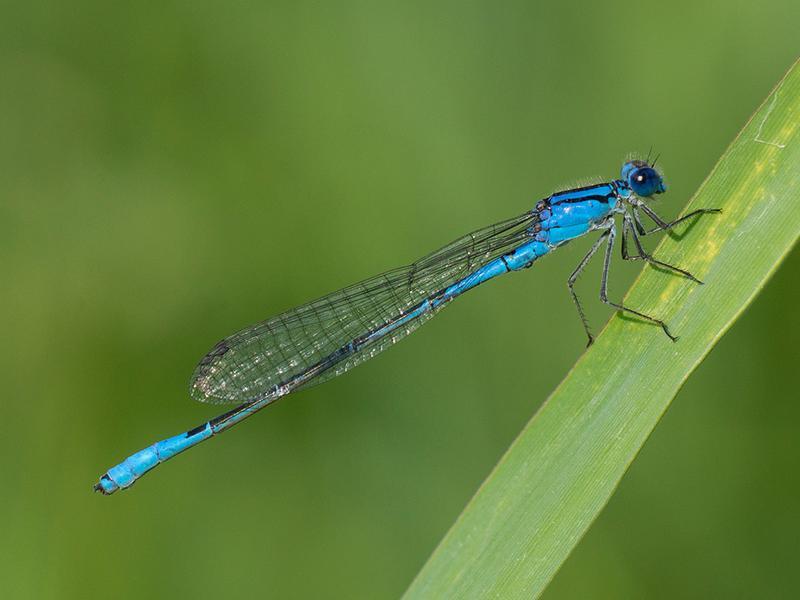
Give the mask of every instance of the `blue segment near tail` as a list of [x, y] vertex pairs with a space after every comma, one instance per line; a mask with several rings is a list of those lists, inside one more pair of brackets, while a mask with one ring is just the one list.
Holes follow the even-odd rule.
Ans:
[[[596, 230], [600, 235], [568, 280], [569, 289], [591, 344], [593, 337], [572, 284], [594, 254], [605, 244], [604, 268], [600, 291], [601, 300], [615, 308], [660, 326], [670, 339], [676, 340], [663, 321], [606, 299], [606, 284], [612, 249], [616, 235], [615, 216], [622, 219], [622, 259], [643, 260], [698, 282], [689, 272], [652, 258], [643, 248], [639, 238], [655, 231], [662, 231], [699, 214], [719, 211], [702, 208], [672, 222], [665, 222], [645, 204], [646, 198], [667, 190], [662, 177], [649, 161], [634, 160], [624, 163], [619, 180], [554, 193], [523, 214], [470, 233], [407, 266], [370, 278], [233, 334], [218, 343], [199, 363], [190, 381], [190, 394], [199, 401], [214, 403], [235, 403], [239, 406], [191, 430], [153, 444], [108, 470], [93, 488], [107, 495], [131, 486], [147, 472], [176, 455], [246, 419], [279, 398], [335, 377], [386, 349], [410, 333], [460, 295], [500, 275], [530, 267], [535, 261], [567, 242]], [[641, 213], [657, 224], [649, 231], [642, 224]], [[628, 253], [629, 236], [634, 243], [635, 254]]]
[[103, 476], [98, 484], [104, 494], [110, 494], [117, 490], [126, 488], [133, 484], [138, 478], [156, 466], [183, 451], [210, 437], [214, 434], [209, 423], [207, 423], [197, 431], [188, 432], [157, 442], [151, 446], [134, 454], [118, 465], [112, 468]]

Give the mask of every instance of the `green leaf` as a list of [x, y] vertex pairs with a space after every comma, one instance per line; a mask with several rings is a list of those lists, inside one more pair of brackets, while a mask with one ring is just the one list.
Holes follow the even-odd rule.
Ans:
[[653, 255], [685, 268], [706, 282], [703, 286], [646, 266], [627, 296], [625, 303], [649, 314], [663, 316], [680, 339], [672, 344], [658, 327], [616, 315], [518, 437], [458, 519], [407, 591], [405, 598], [530, 598], [540, 595], [611, 496], [631, 462], [687, 378], [758, 293], [800, 236], [800, 68], [797, 62], [744, 127], [686, 208], [722, 208], [724, 213], [705, 215], [663, 239]]

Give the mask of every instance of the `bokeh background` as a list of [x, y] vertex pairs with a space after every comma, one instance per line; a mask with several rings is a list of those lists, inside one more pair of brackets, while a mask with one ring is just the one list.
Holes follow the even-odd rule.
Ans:
[[[675, 216], [752, 112], [798, 55], [796, 0], [752, 2], [369, 2], [339, 2], [3, 2], [0, 28], [0, 224], [2, 426], [0, 436], [0, 595], [5, 598], [394, 598], [401, 594], [502, 452], [582, 352], [585, 340], [564, 282], [589, 240], [571, 245], [526, 272], [472, 292], [396, 348], [337, 380], [282, 401], [249, 422], [158, 469], [130, 491], [107, 499], [90, 491], [98, 476], [129, 453], [214, 417], [220, 409], [191, 403], [185, 386], [195, 363], [219, 338], [253, 322], [426, 253], [472, 229], [518, 214], [552, 191], [596, 176], [613, 177], [629, 151], [659, 151], [671, 189], [657, 207], [665, 217]], [[782, 598], [797, 592], [800, 530], [797, 362], [800, 254], [796, 251], [682, 390], [606, 509], [552, 583], [545, 598]], [[596, 301], [597, 268], [580, 282], [597, 330], [610, 313]], [[613, 272], [612, 294], [620, 297], [640, 266], [624, 264]]]

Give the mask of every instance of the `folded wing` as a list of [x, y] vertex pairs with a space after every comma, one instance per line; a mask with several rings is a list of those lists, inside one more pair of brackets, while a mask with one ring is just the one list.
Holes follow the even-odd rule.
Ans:
[[[411, 264], [365, 280], [244, 329], [220, 341], [198, 364], [190, 381], [190, 395], [197, 400], [210, 403], [247, 403], [257, 400], [274, 389], [325, 360], [354, 340], [402, 316], [427, 298], [461, 279], [473, 271], [524, 242], [537, 218], [533, 211], [470, 233]], [[309, 387], [341, 374], [385, 349], [410, 333], [435, 313], [426, 312], [383, 337], [360, 346], [357, 352], [348, 354], [330, 368], [299, 387]]]

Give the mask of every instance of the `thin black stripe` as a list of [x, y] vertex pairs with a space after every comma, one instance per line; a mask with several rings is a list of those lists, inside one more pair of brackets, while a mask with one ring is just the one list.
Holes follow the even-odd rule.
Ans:
[[616, 197], [612, 191], [607, 194], [601, 195], [583, 196], [576, 198], [570, 198], [556, 199], [554, 202], [551, 198], [551, 204], [556, 205], [585, 202], [584, 201], [594, 200], [603, 202], [607, 202]]

